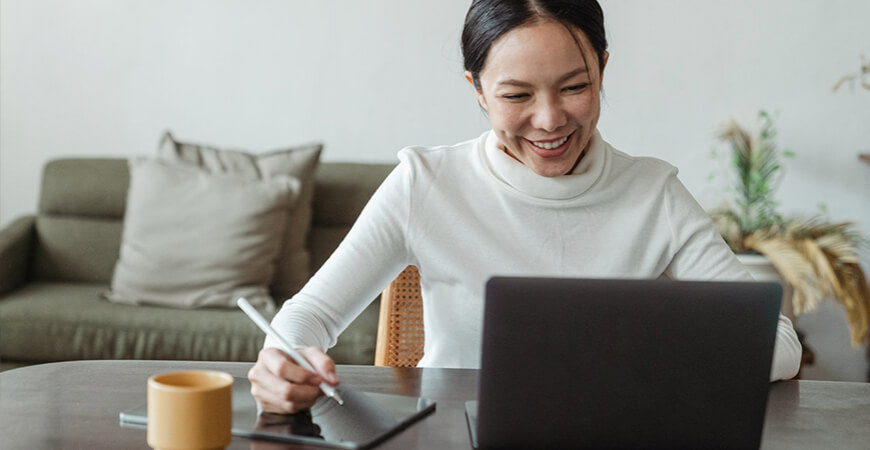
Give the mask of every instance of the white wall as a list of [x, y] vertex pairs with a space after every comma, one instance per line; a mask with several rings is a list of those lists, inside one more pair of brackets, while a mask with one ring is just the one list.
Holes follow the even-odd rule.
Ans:
[[371, 2], [339, 1], [231, 1], [3, 0], [0, 12], [0, 152], [0, 222], [35, 209], [40, 168], [47, 159], [63, 155], [128, 155], [152, 153], [163, 130], [170, 129], [180, 138], [262, 150], [316, 140], [326, 143], [325, 160], [394, 161], [396, 151], [404, 145], [452, 142], [478, 134], [486, 128], [463, 77], [457, 44], [467, 1], [411, 2], [399, 0]]
[[[463, 77], [458, 41], [468, 0], [282, 1], [202, 0], [0, 0], [0, 225], [36, 209], [41, 166], [49, 159], [61, 156], [152, 154], [163, 130], [171, 129], [178, 138], [263, 150], [315, 140], [325, 142], [325, 160], [394, 161], [397, 149], [409, 144], [449, 144], [475, 136], [488, 128]], [[797, 159], [788, 160], [779, 198], [785, 213], [813, 214], [824, 201], [833, 220], [853, 220], [870, 236], [870, 166], [858, 162], [857, 153], [870, 151], [870, 91], [846, 88], [834, 94], [830, 88], [845, 74], [858, 72], [862, 52], [870, 60], [870, 0], [730, 0], [602, 0], [612, 54], [605, 75], [605, 99], [600, 127], [605, 138], [627, 153], [661, 157], [679, 167], [684, 184], [709, 208], [723, 200], [721, 183], [708, 181], [708, 175], [721, 166], [709, 157], [717, 127], [730, 117], [749, 119], [761, 108], [777, 112], [781, 146], [796, 151]]]
[[717, 127], [728, 118], [752, 119], [760, 108], [779, 113], [777, 121], [781, 146], [796, 151], [797, 159], [785, 161], [786, 171], [779, 196], [784, 213], [813, 214], [819, 202], [827, 203], [832, 219], [859, 221], [864, 232], [870, 232], [870, 166], [860, 163], [856, 154], [870, 151], [870, 91], [861, 89], [832, 92], [832, 86], [845, 74], [858, 72], [862, 52], [870, 61], [870, 0], [753, 1], [739, 0], [726, 2], [678, 0], [636, 1], [615, 0], [605, 3], [612, 53], [605, 80], [608, 108], [602, 115], [601, 131], [617, 147], [664, 158], [681, 168], [681, 178], [704, 205], [715, 206], [721, 199], [721, 184], [707, 182], [707, 176], [719, 166], [709, 157]]

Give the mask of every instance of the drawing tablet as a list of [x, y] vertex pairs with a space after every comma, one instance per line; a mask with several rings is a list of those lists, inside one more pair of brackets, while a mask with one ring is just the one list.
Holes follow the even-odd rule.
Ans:
[[[235, 377], [233, 384], [233, 436], [288, 442], [298, 442], [328, 447], [356, 449], [371, 447], [435, 410], [435, 401], [424, 398], [355, 391], [342, 389], [341, 394], [345, 403], [341, 406], [324, 396], [319, 399], [312, 408], [296, 414], [286, 415], [266, 413], [258, 414], [256, 403], [250, 393], [250, 383], [248, 379]], [[147, 406], [143, 404], [120, 413], [121, 426], [141, 428], [147, 425]]]

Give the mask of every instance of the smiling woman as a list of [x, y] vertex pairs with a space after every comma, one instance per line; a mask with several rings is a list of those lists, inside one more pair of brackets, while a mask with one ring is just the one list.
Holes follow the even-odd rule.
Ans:
[[[480, 360], [484, 284], [494, 275], [606, 278], [676, 278], [700, 280], [751, 280], [702, 209], [676, 177], [677, 169], [660, 160], [630, 156], [610, 146], [597, 131], [603, 75], [608, 58], [602, 10], [595, 0], [475, 0], [469, 9], [462, 37], [466, 76], [493, 129], [474, 139], [450, 146], [403, 148], [398, 155], [400, 163], [379, 188], [339, 248], [299, 293], [285, 303], [272, 325], [311, 362], [317, 373], [301, 369], [269, 340], [249, 375], [254, 397], [266, 412], [291, 412], [309, 407], [320, 394], [318, 383], [337, 384], [333, 361], [323, 352], [335, 343], [337, 336], [397, 274], [410, 264], [419, 267], [424, 316], [425, 344], [420, 366], [478, 368]], [[780, 316], [771, 380], [794, 377], [799, 365], [800, 346], [789, 319]]]
[[[559, 16], [544, 13], [544, 5], [486, 1], [475, 3], [470, 10], [462, 40], [463, 50], [466, 57], [466, 79], [473, 84], [481, 105], [488, 114], [501, 149], [540, 175], [549, 177], [567, 174], [574, 169], [589, 144], [600, 114], [600, 102], [598, 93], [601, 89], [604, 70], [608, 57], [601, 10], [589, 7], [588, 2], [565, 2], [553, 9], [563, 11]], [[493, 41], [486, 38], [499, 31], [503, 34]], [[530, 9], [535, 10], [531, 18], [526, 17]], [[594, 52], [596, 58], [586, 58]]]
[[[469, 70], [465, 75], [474, 83], [480, 104], [487, 111], [501, 149], [539, 175], [548, 177], [565, 175], [575, 168], [585, 150], [589, 145], [600, 114], [599, 92], [604, 68], [599, 68], [596, 59], [589, 59], [590, 68], [584, 55], [590, 45], [584, 33], [572, 30], [555, 21], [545, 19], [519, 28], [495, 41], [489, 53], [488, 63], [477, 77]], [[608, 58], [604, 51], [604, 64]]]

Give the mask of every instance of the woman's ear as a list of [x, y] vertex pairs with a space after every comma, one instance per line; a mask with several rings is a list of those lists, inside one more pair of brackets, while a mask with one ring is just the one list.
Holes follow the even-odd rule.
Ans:
[[474, 90], [476, 95], [477, 95], [478, 101], [480, 105], [485, 111], [487, 110], [486, 103], [485, 99], [481, 90], [478, 89], [471, 72], [469, 71], [465, 71], [464, 77], [471, 85]]
[[467, 82], [472, 85], [472, 87], [476, 89], [475, 85], [474, 87], [474, 82], [472, 74], [470, 71], [465, 71], [464, 74], [464, 76]]

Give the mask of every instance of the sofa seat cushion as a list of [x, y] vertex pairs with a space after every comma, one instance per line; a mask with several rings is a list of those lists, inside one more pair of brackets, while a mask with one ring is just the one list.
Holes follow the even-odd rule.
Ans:
[[[108, 302], [99, 297], [108, 287], [102, 284], [35, 282], [0, 297], [0, 360], [11, 367], [33, 363], [87, 359], [153, 359], [178, 360], [255, 361], [265, 336], [240, 310], [210, 309], [184, 310], [147, 306], [132, 306]], [[375, 301], [339, 336], [337, 344], [327, 352], [337, 364], [372, 364], [374, 359], [375, 339], [380, 303]], [[267, 320], [273, 316], [267, 313]]]
[[112, 303], [101, 299], [99, 295], [107, 289], [106, 284], [32, 283], [18, 290], [11, 292], [0, 301], [0, 358], [5, 360], [42, 362], [83, 359], [144, 359], [254, 361], [264, 341], [264, 334], [239, 310], [211, 309], [185, 310], [146, 306], [134, 306]]

